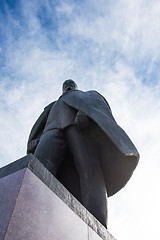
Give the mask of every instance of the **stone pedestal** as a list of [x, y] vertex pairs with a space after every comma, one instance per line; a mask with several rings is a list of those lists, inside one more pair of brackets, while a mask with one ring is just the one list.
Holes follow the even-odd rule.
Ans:
[[76, 240], [99, 240], [103, 239], [108, 240], [115, 240], [115, 238], [96, 220], [94, 216], [89, 213], [71, 194], [32, 154], [30, 154], [0, 169], [0, 240]]

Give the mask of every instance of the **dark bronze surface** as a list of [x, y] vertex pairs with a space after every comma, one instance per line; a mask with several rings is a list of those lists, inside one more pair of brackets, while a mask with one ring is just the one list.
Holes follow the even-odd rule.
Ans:
[[33, 127], [29, 137], [28, 144], [27, 153], [33, 153], [53, 175], [57, 177], [61, 182], [106, 228], [107, 226], [107, 195], [111, 196], [124, 187], [131, 176], [138, 163], [139, 155], [137, 150], [132, 142], [125, 132], [116, 122], [112, 114], [110, 107], [105, 98], [95, 91], [91, 91], [83, 92], [78, 90], [77, 86], [73, 80], [68, 80], [64, 82], [62, 89], [63, 93], [58, 100], [48, 105]]

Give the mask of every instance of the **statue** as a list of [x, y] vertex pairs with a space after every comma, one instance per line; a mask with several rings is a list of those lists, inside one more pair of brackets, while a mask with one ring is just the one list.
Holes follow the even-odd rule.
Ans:
[[58, 100], [49, 104], [44, 110], [34, 125], [29, 136], [27, 153], [33, 153], [53, 175], [57, 177], [80, 202], [107, 228], [107, 197], [111, 196], [120, 190], [127, 182], [130, 178], [138, 162], [139, 156], [138, 152], [134, 145], [122, 128], [116, 122], [113, 116], [109, 105], [105, 98], [96, 91], [89, 91], [85, 92], [78, 90], [76, 83], [70, 79], [63, 82], [63, 92]]

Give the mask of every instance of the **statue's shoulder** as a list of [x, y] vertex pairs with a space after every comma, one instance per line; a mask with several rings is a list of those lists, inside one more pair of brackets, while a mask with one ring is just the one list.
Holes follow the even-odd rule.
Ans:
[[87, 91], [90, 92], [92, 94], [99, 96], [103, 98], [104, 98], [98, 91], [94, 90], [89, 90], [91, 91]]
[[90, 95], [94, 96], [102, 101], [106, 103], [109, 108], [110, 110], [110, 108], [109, 104], [105, 98], [105, 97], [95, 90], [91, 90], [86, 92], [87, 93]]
[[56, 102], [55, 100], [54, 102], [52, 102], [44, 108], [45, 113], [46, 112], [50, 111], [50, 110], [52, 107]]
[[105, 99], [106, 102], [106, 100], [100, 93], [95, 90], [90, 90], [86, 92], [89, 96], [90, 95], [104, 99]]
[[95, 90], [90, 90], [85, 92], [90, 95], [100, 96], [104, 98], [100, 93]]
[[102, 96], [98, 91], [94, 90], [89, 90], [88, 92], [91, 94]]

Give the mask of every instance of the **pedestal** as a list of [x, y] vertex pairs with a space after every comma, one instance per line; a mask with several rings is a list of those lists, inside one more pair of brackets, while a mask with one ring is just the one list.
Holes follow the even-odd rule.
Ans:
[[0, 240], [76, 240], [99, 240], [103, 239], [108, 240], [115, 240], [115, 238], [100, 224], [96, 218], [85, 209], [83, 205], [78, 202], [73, 196], [32, 154], [30, 154], [0, 169]]

